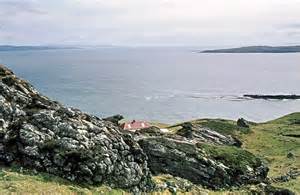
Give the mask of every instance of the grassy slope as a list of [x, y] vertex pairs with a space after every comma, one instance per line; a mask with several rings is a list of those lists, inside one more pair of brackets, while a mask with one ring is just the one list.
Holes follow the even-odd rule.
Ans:
[[21, 170], [16, 168], [12, 168], [2, 167], [0, 170], [0, 194], [9, 194], [13, 193], [14, 194], [109, 194], [113, 195], [118, 194], [126, 194], [123, 191], [116, 189], [113, 190], [108, 187], [104, 186], [99, 187], [87, 186], [81, 186], [77, 184], [74, 184], [70, 182], [55, 176], [43, 173], [39, 173], [35, 174], [31, 171], [27, 170]]
[[[243, 135], [242, 138], [244, 144], [244, 148], [253, 153], [262, 157], [267, 160], [267, 162], [270, 168], [269, 176], [272, 177], [281, 176], [279, 175], [285, 174], [291, 169], [295, 168], [300, 170], [300, 138], [288, 137], [283, 135], [290, 134], [300, 134], [300, 124], [296, 121], [300, 121], [300, 113], [294, 113], [276, 120], [261, 124], [252, 127], [252, 133], [247, 135]], [[297, 179], [286, 183], [274, 184], [275, 185], [287, 188], [300, 193], [300, 178], [298, 177]], [[291, 151], [294, 155], [294, 158], [287, 158], [287, 154]]]
[[[300, 136], [300, 113], [294, 113], [278, 119], [264, 123], [254, 124], [256, 123], [251, 123], [251, 132], [244, 128], [241, 128], [236, 125], [236, 121], [219, 119], [202, 119], [191, 121], [191, 123], [203, 126], [217, 131], [221, 133], [233, 135], [239, 138], [243, 143], [243, 148], [264, 159], [270, 168], [269, 177], [275, 177], [286, 174], [289, 170], [294, 169], [300, 170], [300, 137], [290, 137], [285, 135], [291, 135]], [[282, 183], [273, 183], [274, 186], [287, 188], [300, 194], [300, 176], [297, 179]], [[171, 131], [175, 132], [179, 129], [181, 124], [178, 124], [170, 127]], [[287, 154], [291, 152], [294, 154], [294, 158], [287, 158]]]
[[[230, 134], [238, 136], [243, 142], [243, 147], [247, 150], [265, 159], [270, 168], [269, 176], [274, 177], [284, 174], [293, 168], [300, 169], [300, 138], [290, 137], [284, 135], [300, 135], [300, 113], [295, 113], [276, 120], [260, 124], [251, 124], [251, 133], [242, 128], [237, 127], [235, 121], [216, 119], [204, 119], [192, 121], [192, 122], [218, 131], [222, 133]], [[112, 190], [107, 187], [81, 186], [47, 174], [33, 174], [27, 171], [20, 173], [20, 171], [12, 168], [2, 168], [0, 171], [0, 194], [8, 194], [12, 192], [18, 194], [22, 193], [49, 194], [126, 194], [126, 192], [119, 190]], [[300, 193], [300, 179], [299, 177], [295, 180], [283, 183], [276, 183], [272, 185], [280, 187], [284, 187]], [[213, 192], [196, 187], [191, 191], [195, 194], [229, 194], [241, 194], [242, 192], [246, 193], [247, 190], [236, 190], [233, 192]], [[163, 181], [167, 179], [172, 181], [172, 177], [167, 176], [155, 177], [156, 182]], [[289, 152], [294, 153], [294, 158], [286, 158]], [[176, 131], [180, 125], [171, 126], [171, 130]], [[166, 191], [161, 193], [152, 193], [155, 194], [171, 194], [170, 192]]]

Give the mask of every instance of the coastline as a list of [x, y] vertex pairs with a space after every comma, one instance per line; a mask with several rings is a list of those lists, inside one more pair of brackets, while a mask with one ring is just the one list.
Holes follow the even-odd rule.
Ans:
[[[184, 192], [198, 193], [202, 192], [217, 193], [224, 191], [250, 192], [254, 190], [258, 193], [279, 193], [297, 191], [300, 183], [300, 144], [299, 135], [300, 113], [295, 113], [264, 123], [255, 123], [241, 118], [237, 121], [221, 119], [199, 119], [164, 127], [169, 131], [162, 131], [154, 126], [135, 131], [127, 131], [121, 128], [115, 118], [101, 119], [83, 112], [78, 109], [66, 107], [60, 103], [52, 100], [41, 94], [28, 82], [19, 78], [10, 70], [0, 65], [0, 129], [1, 159], [6, 166], [1, 167], [3, 172], [0, 182], [5, 180], [7, 171], [13, 174], [21, 174], [20, 178], [29, 178], [22, 174], [24, 169], [40, 178], [49, 177], [62, 181], [67, 185], [75, 185], [77, 189], [82, 189], [78, 184], [89, 186], [107, 187], [105, 193], [116, 190], [120, 193], [161, 192]], [[288, 176], [288, 180], [280, 179]], [[43, 180], [47, 186], [48, 181]], [[11, 182], [15, 185], [13, 178]], [[17, 171], [13, 171], [14, 166]]]

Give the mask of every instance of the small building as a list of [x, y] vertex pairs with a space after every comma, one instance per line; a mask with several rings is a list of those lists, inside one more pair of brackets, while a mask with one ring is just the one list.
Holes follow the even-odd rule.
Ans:
[[121, 123], [121, 127], [123, 130], [134, 131], [142, 129], [151, 127], [151, 126], [148, 122], [142, 121], [138, 121], [134, 120], [130, 122], [126, 122], [122, 124]]

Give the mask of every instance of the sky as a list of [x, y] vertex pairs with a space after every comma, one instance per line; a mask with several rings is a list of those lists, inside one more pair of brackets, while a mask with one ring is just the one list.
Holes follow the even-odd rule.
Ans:
[[168, 46], [233, 46], [256, 45], [293, 45], [300, 44], [300, 0], [0, 0], [0, 45], [6, 44], [17, 45], [131, 45], [136, 46], [140, 45], [147, 46], [163, 45]]

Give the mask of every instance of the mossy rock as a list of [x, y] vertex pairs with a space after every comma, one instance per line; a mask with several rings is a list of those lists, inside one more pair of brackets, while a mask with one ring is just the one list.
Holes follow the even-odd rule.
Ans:
[[[251, 128], [249, 128], [239, 127], [236, 123], [236, 121], [221, 119], [197, 119], [199, 120], [195, 120], [188, 122], [182, 123], [167, 127], [171, 130], [171, 131], [175, 133], [179, 130], [180, 130], [183, 125], [187, 123], [191, 123], [191, 124], [195, 125], [212, 130], [225, 135], [231, 135], [235, 136], [241, 133], [244, 134], [250, 133], [251, 132]], [[249, 122], [250, 125], [256, 125], [255, 123]]]
[[243, 127], [239, 127], [236, 123], [237, 122], [227, 120], [219, 119], [208, 119], [200, 123], [202, 125], [200, 126], [206, 127], [210, 129], [218, 132], [223, 134], [230, 135], [235, 135], [235, 134], [240, 132], [243, 133], [249, 133], [251, 129]]
[[224, 165], [229, 166], [234, 169], [239, 170], [243, 172], [249, 168], [247, 167], [258, 167], [262, 165], [262, 160], [257, 157], [251, 153], [245, 150], [236, 147], [226, 146], [219, 146], [215, 145], [201, 144], [199, 147], [203, 148], [209, 157], [223, 163]]

